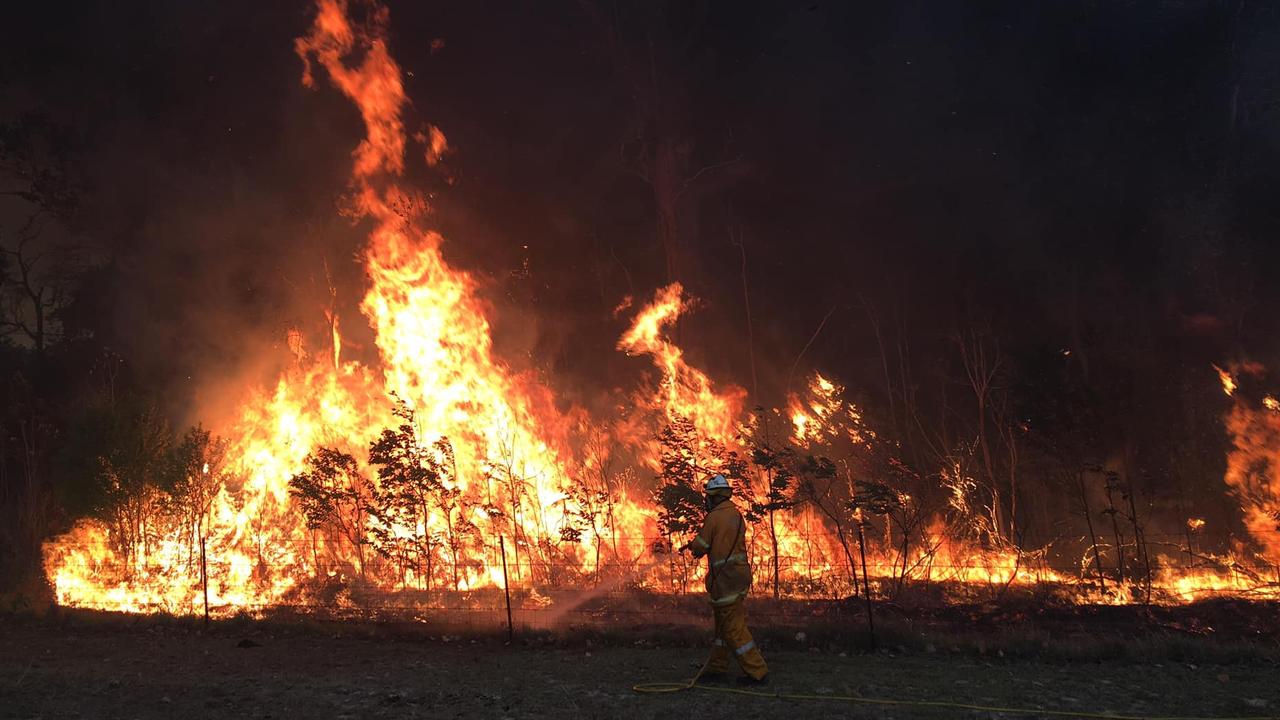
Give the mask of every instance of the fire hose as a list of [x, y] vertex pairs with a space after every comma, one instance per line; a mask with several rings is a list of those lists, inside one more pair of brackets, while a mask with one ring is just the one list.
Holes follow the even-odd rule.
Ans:
[[1277, 716], [1229, 717], [1147, 716], [990, 706], [959, 702], [882, 698], [825, 694], [821, 695], [765, 691], [697, 684], [706, 669], [709, 659], [688, 682], [665, 682], [636, 684], [631, 689], [638, 694], [664, 694], [699, 690], [764, 698], [815, 701], [833, 701], [886, 706], [942, 708], [1027, 716], [1042, 716], [1112, 720], [1277, 720]]

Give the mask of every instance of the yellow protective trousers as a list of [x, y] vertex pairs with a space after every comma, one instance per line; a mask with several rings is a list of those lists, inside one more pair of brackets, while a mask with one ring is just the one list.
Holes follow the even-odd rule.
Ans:
[[728, 670], [730, 656], [734, 658], [745, 673], [755, 679], [762, 679], [768, 672], [767, 666], [747, 626], [744, 599], [740, 597], [732, 603], [719, 606], [713, 605], [715, 628], [715, 640], [706, 669], [707, 673], [722, 673]]

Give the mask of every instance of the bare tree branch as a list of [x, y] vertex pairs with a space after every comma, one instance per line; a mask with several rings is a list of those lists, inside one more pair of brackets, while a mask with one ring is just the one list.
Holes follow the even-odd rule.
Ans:
[[790, 392], [792, 381], [796, 370], [801, 360], [810, 347], [814, 343], [829, 319], [838, 307], [838, 305], [833, 305], [823, 318], [808, 341], [797, 356], [788, 372], [786, 385], [788, 393]]
[[676, 197], [681, 197], [702, 177], [710, 173], [714, 173], [738, 165], [742, 160], [741, 156], [732, 159], [712, 164], [701, 168], [692, 175], [685, 179], [682, 188]]

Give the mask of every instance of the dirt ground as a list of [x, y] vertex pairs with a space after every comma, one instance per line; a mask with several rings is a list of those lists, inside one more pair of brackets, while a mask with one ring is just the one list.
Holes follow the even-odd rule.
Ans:
[[1169, 716], [1265, 717], [1280, 712], [1280, 672], [1271, 661], [1253, 661], [1208, 665], [1168, 661], [1145, 663], [1110, 660], [1075, 662], [979, 657], [940, 650], [846, 654], [789, 649], [765, 652], [774, 674], [769, 691], [905, 699], [921, 699], [1028, 708], [1011, 716], [963, 710], [760, 698], [702, 691], [642, 696], [631, 689], [636, 682], [684, 679], [695, 671], [703, 656], [694, 648], [520, 642], [508, 647], [500, 639], [443, 637], [385, 638], [349, 636], [341, 627], [290, 632], [253, 625], [212, 630], [141, 622], [98, 626], [0, 617], [0, 717], [7, 718], [499, 718], [763, 718], [790, 715], [815, 718], [865, 718], [1044, 717], [1036, 709]]

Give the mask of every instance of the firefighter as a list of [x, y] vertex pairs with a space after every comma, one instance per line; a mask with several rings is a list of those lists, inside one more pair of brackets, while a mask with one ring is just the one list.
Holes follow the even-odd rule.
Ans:
[[759, 685], [767, 682], [768, 668], [746, 625], [744, 601], [751, 584], [752, 576], [746, 553], [744, 518], [731, 500], [732, 490], [724, 475], [714, 475], [704, 485], [706, 515], [701, 532], [681, 549], [688, 550], [696, 557], [708, 556], [708, 569], [705, 583], [714, 615], [715, 637], [710, 658], [701, 677], [705, 679], [723, 679], [728, 671], [730, 657], [734, 658], [745, 674], [738, 682], [745, 685]]

